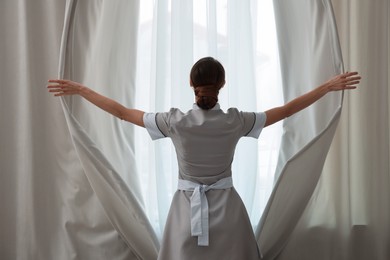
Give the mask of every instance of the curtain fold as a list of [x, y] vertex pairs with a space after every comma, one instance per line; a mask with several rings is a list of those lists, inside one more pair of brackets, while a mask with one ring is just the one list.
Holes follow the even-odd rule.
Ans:
[[[92, 108], [85, 106], [80, 98], [72, 96], [61, 99], [73, 143], [84, 171], [110, 222], [127, 244], [137, 259], [153, 259], [157, 258], [159, 243], [142, 207], [142, 199], [134, 165], [134, 150], [132, 146], [133, 140], [127, 138], [132, 136], [132, 129], [127, 125], [122, 125], [110, 116], [93, 112]], [[74, 1], [68, 1], [67, 6], [61, 50], [59, 77], [82, 82], [100, 92], [107, 92], [106, 95], [115, 95], [122, 94], [124, 100], [118, 100], [125, 105], [131, 107], [133, 92], [135, 59], [138, 5], [138, 1], [130, 2], [124, 1], [112, 3], [107, 1], [86, 2]], [[114, 39], [114, 33], [121, 35], [120, 41]]]
[[0, 125], [0, 199], [3, 210], [0, 216], [0, 259], [34, 259], [134, 259], [134, 256], [107, 218], [101, 204], [86, 178], [77, 154], [73, 146], [60, 101], [47, 93], [46, 86], [48, 79], [57, 77], [61, 37], [67, 1], [48, 1], [44, 0], [30, 1], [19, 0], [15, 1], [0, 1], [0, 59]]
[[[274, 259], [282, 251], [311, 197], [321, 175], [323, 166], [340, 116], [342, 97], [342, 93], [329, 93], [323, 99], [303, 111], [284, 120], [283, 129], [284, 131], [280, 150], [278, 166], [276, 174], [277, 181], [262, 217], [256, 233], [261, 251], [265, 259]], [[317, 86], [332, 76], [342, 72], [343, 64], [331, 2], [326, 0], [310, 1], [294, 1], [274, 0], [274, 6], [278, 37], [284, 98], [286, 102], [304, 93]]]

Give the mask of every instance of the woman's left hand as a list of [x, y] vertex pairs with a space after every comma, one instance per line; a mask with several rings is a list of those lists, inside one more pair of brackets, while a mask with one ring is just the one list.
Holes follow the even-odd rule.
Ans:
[[47, 87], [49, 92], [54, 93], [54, 96], [62, 96], [79, 94], [80, 95], [83, 88], [86, 88], [82, 84], [69, 80], [52, 79], [47, 81], [50, 83], [55, 83], [53, 84], [49, 84]]

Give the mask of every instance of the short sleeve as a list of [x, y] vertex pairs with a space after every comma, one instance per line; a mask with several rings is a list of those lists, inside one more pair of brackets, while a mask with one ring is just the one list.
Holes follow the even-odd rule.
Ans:
[[[266, 114], [263, 112], [256, 112], [252, 113], [246, 113], [246, 115], [251, 114], [253, 115], [251, 117], [247, 116], [246, 123], [249, 127], [250, 126], [249, 130], [244, 136], [256, 138], [256, 140], [259, 136], [261, 132], [264, 127], [266, 120]], [[248, 119], [251, 118], [253, 119]]]
[[157, 124], [157, 113], [144, 113], [143, 117], [144, 125], [153, 141], [154, 140], [160, 139], [166, 137], [160, 129]]

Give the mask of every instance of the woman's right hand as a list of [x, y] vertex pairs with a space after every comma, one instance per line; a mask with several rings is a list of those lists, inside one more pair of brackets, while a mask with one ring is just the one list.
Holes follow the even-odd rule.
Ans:
[[85, 86], [77, 82], [76, 82], [69, 80], [54, 79], [50, 79], [49, 81], [48, 79], [49, 85], [47, 86], [49, 93], [54, 93], [54, 96], [60, 96], [73, 95], [77, 94], [80, 95], [83, 89], [86, 88]]

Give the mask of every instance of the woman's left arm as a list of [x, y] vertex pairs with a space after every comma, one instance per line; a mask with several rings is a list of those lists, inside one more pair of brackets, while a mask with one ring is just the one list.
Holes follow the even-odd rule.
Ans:
[[63, 80], [56, 79], [47, 81], [50, 83], [47, 87], [51, 93], [54, 93], [54, 96], [79, 95], [84, 98], [98, 107], [115, 116], [123, 120], [130, 122], [139, 126], [144, 127], [143, 117], [144, 111], [134, 109], [130, 109], [111, 99], [104, 96], [81, 84], [73, 81], [67, 80]]
[[355, 89], [361, 78], [357, 72], [348, 72], [335, 76], [323, 84], [309, 92], [305, 94], [294, 99], [282, 106], [273, 108], [269, 110], [265, 111], [267, 118], [265, 126], [269, 126], [302, 110], [314, 103], [328, 93], [334, 91], [338, 91]]

